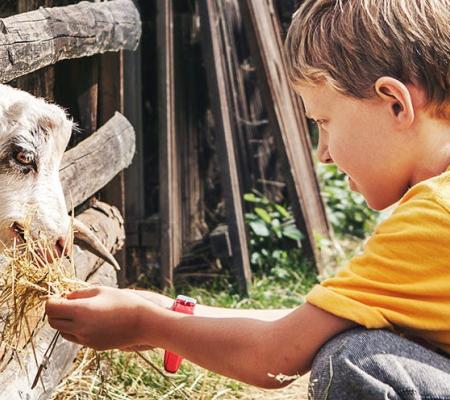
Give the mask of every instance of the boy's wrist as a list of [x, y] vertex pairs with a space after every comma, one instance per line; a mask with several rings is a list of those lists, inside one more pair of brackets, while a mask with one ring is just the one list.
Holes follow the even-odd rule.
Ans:
[[173, 327], [177, 320], [184, 315], [172, 312], [169, 308], [158, 307], [149, 302], [149, 304], [143, 304], [138, 311], [138, 327], [137, 332], [139, 332], [139, 339], [140, 343], [153, 347], [164, 348], [166, 347], [173, 331]]

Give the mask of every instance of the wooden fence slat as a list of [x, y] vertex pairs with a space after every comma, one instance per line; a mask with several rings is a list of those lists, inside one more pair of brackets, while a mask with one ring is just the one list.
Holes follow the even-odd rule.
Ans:
[[65, 153], [60, 168], [60, 176], [68, 209], [77, 206], [101, 189], [122, 170], [130, 165], [135, 151], [135, 136], [133, 127], [123, 115], [117, 113], [114, 117], [96, 132], [76, 146]]
[[[99, 91], [98, 120], [99, 124], [103, 124], [113, 116], [118, 111], [123, 114], [124, 110], [124, 61], [123, 50], [116, 53], [107, 53], [100, 56], [100, 68]], [[125, 196], [125, 179], [124, 172], [120, 171], [102, 190], [99, 196], [101, 200], [117, 207], [126, 220], [126, 215]], [[123, 287], [127, 285], [126, 268], [127, 263], [125, 248], [116, 253], [116, 259], [122, 268], [118, 272], [119, 286]]]
[[239, 180], [236, 150], [236, 138], [233, 132], [233, 118], [230, 107], [232, 101], [228, 90], [226, 64], [224, 57], [223, 41], [221, 39], [221, 27], [219, 23], [219, 16], [216, 2], [212, 0], [200, 1], [200, 15], [202, 27], [202, 36], [211, 102], [215, 124], [223, 195], [225, 202], [232, 253], [233, 266], [238, 282], [241, 294], [247, 294], [249, 285], [251, 281], [251, 273], [246, 233], [243, 211], [243, 196]]
[[175, 108], [174, 35], [174, 13], [172, 0], [158, 0], [157, 4], [158, 16], [157, 32], [158, 42], [158, 48], [159, 92], [159, 98], [160, 104], [158, 113], [160, 122], [159, 151], [159, 191], [161, 242], [160, 254], [161, 260], [161, 287], [173, 286], [173, 270], [179, 263], [182, 257], [181, 188], [179, 158], [179, 144], [177, 136]]
[[60, 60], [90, 56], [94, 54], [125, 49], [133, 50], [137, 47], [141, 34], [141, 22], [139, 13], [132, 0], [113, 0], [108, 2], [94, 3], [84, 1], [74, 5], [62, 7], [44, 8], [6, 18], [0, 20], [0, 69], [2, 73], [0, 77], [0, 82], [4, 83], [48, 65], [54, 64]]
[[297, 224], [300, 229], [307, 232], [307, 237], [302, 242], [305, 253], [313, 257], [319, 272], [323, 271], [322, 261], [323, 257], [316, 243], [317, 234], [324, 238], [329, 238], [329, 228], [323, 203], [321, 198], [311, 153], [311, 147], [305, 115], [298, 99], [289, 85], [283, 54], [283, 47], [279, 22], [271, 0], [244, 0], [242, 4], [249, 40], [253, 50], [265, 102], [268, 110], [273, 130], [279, 144], [280, 155], [285, 159], [286, 177], [290, 191], [291, 201]]

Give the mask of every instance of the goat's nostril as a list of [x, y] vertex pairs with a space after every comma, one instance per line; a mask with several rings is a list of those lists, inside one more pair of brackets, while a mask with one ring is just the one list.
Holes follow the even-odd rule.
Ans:
[[58, 239], [55, 244], [55, 249], [57, 253], [58, 257], [60, 257], [65, 256], [70, 254], [72, 249], [71, 248], [70, 243], [65, 240], [66, 239], [62, 237]]

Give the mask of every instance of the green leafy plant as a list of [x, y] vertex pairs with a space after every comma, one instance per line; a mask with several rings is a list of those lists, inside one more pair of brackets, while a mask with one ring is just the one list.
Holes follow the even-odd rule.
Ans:
[[363, 239], [373, 228], [376, 222], [378, 213], [370, 209], [366, 204], [365, 200], [360, 194], [353, 192], [349, 189], [345, 174], [339, 171], [335, 165], [329, 164], [320, 164], [318, 167], [319, 180], [321, 185], [322, 193], [325, 202], [328, 218], [337, 234], [342, 236], [349, 234]]
[[289, 274], [286, 269], [298, 266], [303, 263], [299, 243], [304, 236], [297, 228], [293, 217], [290, 211], [286, 207], [269, 200], [267, 197], [255, 191], [244, 195], [244, 200], [253, 206], [253, 211], [245, 214], [246, 223], [249, 229], [250, 241], [251, 263], [258, 271], [265, 272], [269, 271], [274, 275], [280, 279], [287, 278]]

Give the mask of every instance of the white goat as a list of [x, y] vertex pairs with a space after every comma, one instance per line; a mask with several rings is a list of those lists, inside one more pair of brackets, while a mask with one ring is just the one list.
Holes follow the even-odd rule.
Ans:
[[[30, 235], [37, 239], [44, 234], [47, 239], [52, 241], [55, 253], [61, 256], [63, 249], [70, 251], [67, 235], [70, 229], [71, 219], [68, 214], [59, 175], [60, 164], [72, 131], [73, 124], [62, 108], [35, 97], [23, 91], [4, 85], [0, 85], [0, 246], [11, 246], [15, 238], [23, 239], [22, 233], [24, 224], [32, 211]], [[112, 256], [86, 226], [76, 220], [75, 225], [75, 238], [87, 244], [89, 249], [117, 267], [117, 263]]]

